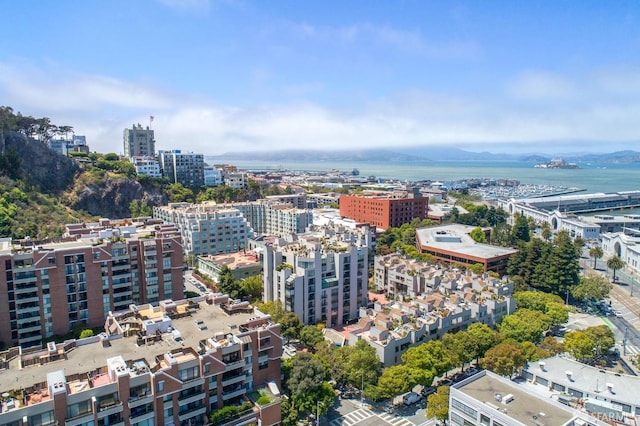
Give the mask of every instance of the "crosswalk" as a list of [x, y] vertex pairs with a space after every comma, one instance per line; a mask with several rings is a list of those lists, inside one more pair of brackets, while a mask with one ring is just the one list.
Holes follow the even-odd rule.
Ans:
[[377, 416], [386, 422], [394, 426], [414, 426], [414, 423], [405, 418], [401, 417], [397, 417], [386, 413], [382, 413]]
[[330, 422], [330, 426], [352, 426], [366, 419], [374, 416], [375, 414], [371, 411], [367, 409], [362, 408], [347, 414], [345, 416], [335, 419]]
[[634, 345], [626, 345], [626, 350], [627, 354], [640, 354], [640, 348]]
[[375, 416], [381, 419], [385, 422], [394, 426], [415, 426], [413, 422], [405, 418], [392, 415], [385, 413], [377, 414], [365, 408], [362, 408], [347, 414], [342, 417], [335, 419], [330, 422], [330, 426], [353, 426], [367, 419]]

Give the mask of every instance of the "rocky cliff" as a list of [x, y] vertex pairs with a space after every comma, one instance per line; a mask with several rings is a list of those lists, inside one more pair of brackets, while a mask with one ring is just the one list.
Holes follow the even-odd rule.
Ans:
[[37, 192], [52, 195], [67, 208], [84, 211], [92, 216], [116, 219], [130, 217], [130, 203], [134, 200], [145, 202], [149, 207], [167, 204], [167, 193], [158, 185], [143, 186], [138, 180], [112, 176], [108, 174], [98, 177], [79, 166], [73, 159], [52, 151], [44, 144], [17, 132], [4, 132], [0, 149], [5, 155], [0, 157], [13, 165], [8, 168], [13, 175], [14, 180], [21, 180]]
[[3, 145], [3, 153], [9, 153], [14, 150], [19, 160], [19, 177], [23, 179], [29, 184], [46, 193], [57, 193], [70, 187], [73, 183], [75, 177], [79, 170], [79, 166], [73, 160], [51, 150], [41, 142], [31, 139], [18, 132], [4, 132]]
[[134, 200], [140, 200], [150, 206], [157, 206], [167, 204], [167, 196], [165, 192], [157, 188], [144, 188], [137, 180], [129, 179], [107, 178], [104, 182], [94, 183], [87, 183], [76, 185], [70, 203], [70, 207], [76, 210], [83, 210], [94, 216], [116, 219], [130, 217], [129, 205]]

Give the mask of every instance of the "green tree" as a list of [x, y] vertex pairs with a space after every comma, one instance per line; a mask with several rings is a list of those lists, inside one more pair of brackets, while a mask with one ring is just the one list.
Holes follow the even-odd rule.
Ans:
[[279, 317], [277, 322], [281, 325], [281, 332], [282, 336], [290, 340], [295, 339], [299, 339], [301, 330], [303, 326], [303, 324], [296, 313], [286, 311]]
[[428, 396], [426, 413], [426, 417], [429, 419], [434, 418], [442, 422], [447, 422], [449, 415], [449, 386], [439, 386], [436, 392]]
[[473, 350], [474, 358], [478, 359], [484, 355], [486, 351], [498, 343], [498, 337], [495, 331], [485, 324], [481, 323], [473, 323], [468, 328], [465, 336]]
[[480, 243], [487, 243], [486, 235], [484, 231], [480, 227], [476, 227], [470, 232], [470, 236], [475, 242]]
[[[449, 352], [441, 340], [431, 340], [425, 343], [410, 348], [402, 355], [402, 359], [405, 365], [412, 369], [418, 369], [427, 372], [431, 372], [432, 377], [438, 376], [446, 372], [456, 365], [456, 360], [450, 356]], [[423, 385], [430, 385], [431, 383], [425, 383], [417, 382]]]
[[402, 393], [409, 391], [415, 384], [432, 383], [433, 377], [430, 372], [416, 368], [412, 368], [404, 364], [399, 364], [384, 369], [375, 389], [365, 389], [365, 395], [373, 397], [386, 398], [390, 398]]
[[607, 354], [615, 345], [615, 339], [614, 335], [612, 331], [608, 326], [604, 325], [596, 326], [589, 327], [583, 330], [585, 334], [586, 334], [590, 337], [594, 344], [593, 349], [596, 355], [602, 356]]
[[542, 348], [537, 346], [531, 342], [522, 342], [520, 345], [520, 349], [527, 362], [537, 361], [544, 358], [551, 356], [551, 353]]
[[571, 292], [574, 298], [584, 301], [599, 300], [606, 298], [609, 294], [613, 286], [608, 282], [604, 276], [596, 273], [590, 273], [585, 276], [582, 276], [580, 280], [580, 284], [572, 288]]
[[301, 328], [300, 335], [300, 343], [308, 348], [314, 348], [318, 345], [324, 341], [324, 337], [321, 331], [318, 327], [311, 325], [307, 325]]
[[232, 272], [228, 266], [224, 265], [220, 270], [218, 277], [218, 281], [217, 285], [220, 292], [228, 295], [233, 299], [237, 299], [246, 296], [242, 289], [238, 280], [236, 280]]
[[136, 218], [144, 216], [152, 216], [152, 208], [148, 205], [146, 200], [132, 200], [129, 206], [131, 218]]
[[380, 376], [381, 368], [380, 362], [377, 356], [375, 349], [363, 340], [359, 340], [349, 353], [346, 362], [345, 369], [348, 382], [354, 387], [359, 388], [364, 385], [374, 385]]
[[601, 247], [597, 246], [594, 246], [590, 248], [589, 252], [589, 256], [594, 259], [594, 264], [593, 269], [598, 269], [596, 268], [597, 262], [597, 260], [603, 257], [604, 253]]
[[501, 343], [488, 350], [485, 355], [480, 361], [480, 365], [484, 368], [502, 376], [510, 377], [518, 370], [526, 364], [526, 359], [516, 343]]
[[551, 228], [549, 222], [544, 221], [546, 222], [542, 222], [541, 227], [541, 235], [544, 240], [548, 241], [551, 239], [552, 233]]
[[588, 333], [579, 330], [566, 333], [564, 337], [564, 346], [566, 351], [572, 356], [578, 360], [582, 361], [590, 359], [594, 356], [594, 351], [595, 343]]
[[569, 312], [567, 307], [562, 303], [550, 303], [546, 305], [546, 311], [545, 313], [549, 319], [551, 326], [558, 326], [567, 322], [569, 318]]
[[505, 223], [499, 223], [495, 225], [491, 232], [491, 244], [503, 246], [510, 246], [512, 243], [512, 228], [509, 224]]
[[564, 344], [560, 342], [555, 338], [551, 336], [546, 336], [540, 344], [540, 348], [541, 348], [553, 355], [561, 354], [565, 352]]
[[326, 389], [325, 385], [326, 373], [321, 362], [308, 353], [299, 353], [294, 357], [286, 384], [290, 392], [295, 407], [300, 411], [310, 411], [315, 410], [317, 401], [323, 400], [332, 395], [333, 391], [330, 387]]
[[174, 183], [169, 186], [167, 190], [170, 202], [194, 202], [194, 195], [192, 190], [183, 186], [182, 184], [178, 183]]
[[188, 267], [193, 268], [195, 265], [197, 260], [197, 256], [195, 254], [191, 253], [184, 256], [184, 264]]
[[515, 222], [512, 231], [512, 237], [514, 241], [521, 241], [526, 242], [530, 241], [530, 232], [529, 223], [526, 217], [522, 215], [518, 214], [515, 217]]
[[254, 275], [241, 280], [239, 285], [243, 293], [247, 295], [251, 300], [260, 300], [262, 296], [263, 286], [263, 281], [261, 275]]
[[561, 230], [556, 236], [547, 268], [547, 280], [546, 287], [556, 294], [563, 294], [579, 283], [579, 265], [575, 247], [569, 236], [568, 232]]
[[475, 274], [479, 275], [483, 273], [484, 273], [484, 265], [481, 263], [474, 263], [468, 267], [469, 270]]
[[548, 329], [551, 324], [550, 318], [545, 314], [541, 312], [523, 308], [518, 310], [513, 314], [503, 317], [502, 322], [498, 325], [498, 329], [505, 338], [511, 338], [519, 342], [529, 341], [534, 343], [538, 343], [542, 339], [544, 331]]
[[582, 250], [586, 244], [586, 242], [583, 237], [577, 236], [573, 239], [573, 243], [576, 250], [576, 255], [579, 259], [580, 258], [582, 254]]
[[562, 304], [563, 300], [557, 295], [533, 291], [523, 291], [514, 293], [513, 296], [516, 302], [517, 308], [524, 308], [541, 312], [546, 313], [548, 309], [547, 306], [552, 303], [557, 303]]
[[626, 263], [619, 256], [615, 255], [608, 259], [606, 263], [608, 268], [613, 270], [613, 280], [615, 283], [616, 279], [616, 271], [622, 269], [625, 265]]

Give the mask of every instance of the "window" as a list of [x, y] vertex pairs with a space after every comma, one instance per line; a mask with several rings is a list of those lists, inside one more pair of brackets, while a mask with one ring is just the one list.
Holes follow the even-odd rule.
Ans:
[[164, 381], [160, 381], [156, 383], [156, 392], [163, 392], [164, 390]]
[[477, 412], [476, 410], [457, 400], [453, 398], [451, 400], [451, 404], [453, 408], [455, 408], [475, 419], [477, 416]]

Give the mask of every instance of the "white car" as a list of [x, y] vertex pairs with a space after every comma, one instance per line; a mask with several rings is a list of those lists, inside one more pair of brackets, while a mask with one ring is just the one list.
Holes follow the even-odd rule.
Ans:
[[403, 401], [405, 405], [411, 405], [417, 402], [421, 399], [421, 397], [418, 393], [410, 392], [403, 397]]

